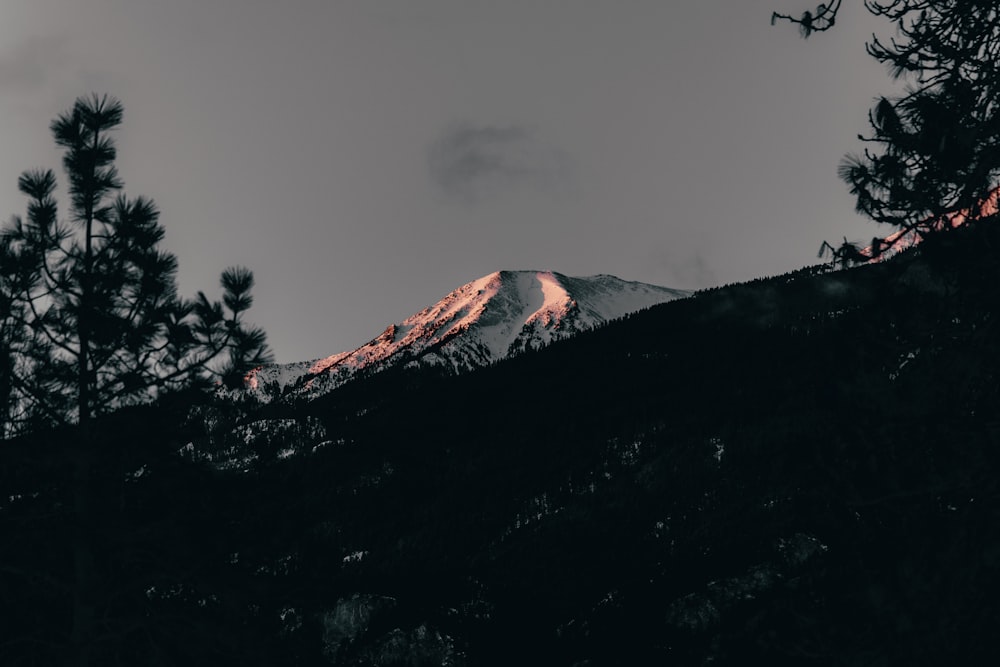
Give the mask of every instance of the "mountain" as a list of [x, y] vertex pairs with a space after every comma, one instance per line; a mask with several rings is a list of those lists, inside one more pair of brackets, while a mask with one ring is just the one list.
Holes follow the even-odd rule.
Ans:
[[313, 399], [338, 387], [359, 374], [377, 372], [396, 365], [443, 368], [456, 373], [488, 365], [516, 353], [539, 348], [657, 304], [689, 296], [691, 292], [624, 280], [608, 275], [573, 277], [546, 271], [497, 271], [461, 286], [437, 302], [401, 322], [389, 325], [380, 335], [359, 348], [312, 361], [261, 366], [246, 377], [246, 393], [264, 403], [280, 396]]
[[[34, 434], [0, 446], [0, 640], [5, 666], [71, 663], [82, 602], [100, 627], [81, 641], [90, 658], [73, 664], [380, 666], [454, 667], [673, 665], [1000, 665], [1000, 645], [994, 639], [1000, 613], [1000, 439], [1000, 226], [975, 225], [934, 236], [886, 261], [834, 272], [823, 266], [696, 293], [471, 372], [442, 373], [439, 366], [396, 364], [355, 379], [309, 402], [275, 402], [250, 411], [199, 393], [100, 417], [89, 440], [72, 428]], [[240, 464], [176, 453], [183, 442], [214, 453], [203, 421], [189, 419], [193, 401], [218, 418], [219, 448], [242, 446]]]

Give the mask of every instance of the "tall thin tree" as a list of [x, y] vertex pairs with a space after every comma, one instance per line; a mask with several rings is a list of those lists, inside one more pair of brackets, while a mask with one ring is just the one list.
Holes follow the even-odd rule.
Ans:
[[223, 301], [212, 301], [201, 291], [193, 301], [179, 297], [176, 286], [177, 258], [157, 246], [165, 235], [155, 203], [146, 197], [127, 198], [115, 164], [116, 151], [112, 133], [122, 122], [124, 108], [116, 98], [95, 95], [82, 98], [50, 124], [56, 144], [64, 150], [63, 164], [68, 178], [69, 220], [60, 222], [55, 198], [56, 176], [51, 170], [29, 170], [20, 175], [19, 188], [29, 199], [26, 218], [16, 217], [2, 231], [4, 252], [0, 290], [4, 311], [0, 321], [4, 361], [0, 366], [0, 397], [5, 401], [6, 434], [22, 429], [26, 422], [12, 422], [17, 415], [40, 415], [49, 423], [87, 423], [92, 417], [129, 404], [151, 400], [164, 392], [216, 379], [231, 382], [246, 370], [271, 358], [263, 331], [244, 323], [244, 315], [252, 303], [253, 273], [240, 266], [222, 272]]

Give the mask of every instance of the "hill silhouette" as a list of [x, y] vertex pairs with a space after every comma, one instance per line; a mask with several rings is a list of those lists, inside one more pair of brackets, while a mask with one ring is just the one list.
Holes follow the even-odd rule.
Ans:
[[[68, 429], [4, 443], [0, 451], [0, 588], [3, 594], [0, 647], [6, 665], [67, 662], [67, 588], [73, 586], [72, 537], [79, 504], [69, 493], [73, 458], [91, 457], [95, 471], [88, 509], [103, 587], [92, 596], [103, 624], [92, 654], [102, 664], [324, 665], [939, 664], [982, 664], [998, 654], [992, 635], [1000, 620], [1000, 508], [997, 443], [1000, 438], [997, 230], [983, 224], [940, 235], [884, 263], [831, 273], [819, 267], [708, 291], [656, 307], [565, 341], [456, 378], [429, 370], [395, 368], [355, 381], [300, 407], [275, 404], [249, 415], [224, 404], [191, 409], [191, 398], [121, 412], [101, 422], [102, 443], [82, 452]], [[202, 450], [235, 434], [255, 453], [242, 473], [179, 454], [189, 441]]]

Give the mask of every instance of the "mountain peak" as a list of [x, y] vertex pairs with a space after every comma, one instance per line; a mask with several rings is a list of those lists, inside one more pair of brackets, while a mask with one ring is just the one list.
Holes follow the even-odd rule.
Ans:
[[609, 275], [570, 277], [551, 271], [502, 271], [494, 272], [459, 287], [434, 304], [398, 323], [389, 325], [381, 334], [359, 348], [312, 361], [262, 366], [247, 375], [246, 386], [250, 393], [266, 401], [281, 395], [315, 397], [340, 386], [362, 370], [380, 370], [391, 365], [442, 366], [456, 373], [487, 365], [515, 353], [545, 345], [653, 305], [687, 296], [690, 292], [623, 280]]

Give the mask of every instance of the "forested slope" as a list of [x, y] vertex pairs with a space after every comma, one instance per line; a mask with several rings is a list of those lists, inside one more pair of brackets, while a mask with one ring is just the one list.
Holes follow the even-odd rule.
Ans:
[[[176, 453], [189, 441], [198, 446], [212, 439], [199, 421], [186, 420], [188, 402], [119, 413], [103, 424], [104, 440], [96, 451], [80, 451], [68, 430], [3, 444], [0, 505], [0, 593], [5, 601], [0, 642], [5, 664], [51, 664], [65, 652], [78, 526], [89, 526], [103, 586], [92, 594], [104, 626], [95, 643], [94, 664], [456, 664], [481, 665], [538, 664], [909, 664], [978, 663], [998, 653], [990, 637], [1000, 621], [1000, 508], [997, 443], [1000, 438], [997, 231], [983, 225], [938, 237], [886, 263], [833, 273], [813, 269], [700, 293], [458, 378], [396, 368], [349, 384], [316, 402], [248, 416], [216, 406], [214, 428], [225, 432], [237, 418], [266, 429], [267, 419], [315, 420], [326, 432], [321, 441], [295, 444], [260, 436], [248, 471], [221, 471]], [[82, 492], [72, 481], [74, 460], [87, 456], [101, 473]]]

